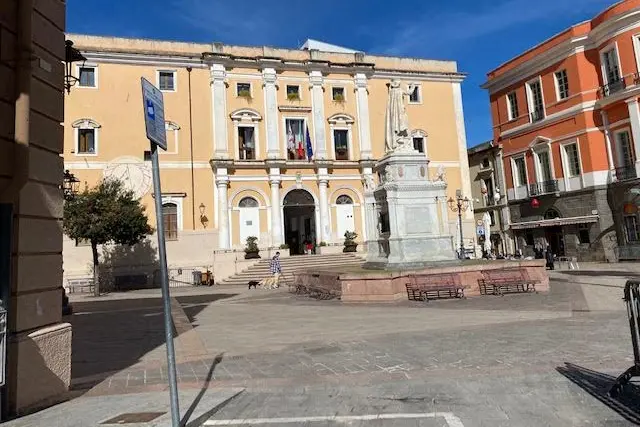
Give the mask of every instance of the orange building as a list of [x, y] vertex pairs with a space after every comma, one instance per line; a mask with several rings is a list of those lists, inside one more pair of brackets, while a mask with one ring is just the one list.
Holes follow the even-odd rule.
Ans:
[[640, 232], [638, 212], [638, 186], [640, 174], [640, 111], [638, 103], [640, 92], [640, 0], [625, 0], [615, 4], [592, 19], [573, 26], [490, 71], [483, 87], [489, 91], [495, 144], [502, 147], [511, 229], [514, 233], [516, 249], [531, 255], [536, 246], [550, 246], [556, 256], [576, 257], [580, 260], [614, 260], [640, 257]]

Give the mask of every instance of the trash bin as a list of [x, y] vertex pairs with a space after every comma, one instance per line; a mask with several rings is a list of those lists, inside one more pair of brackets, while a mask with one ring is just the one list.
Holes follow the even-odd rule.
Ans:
[[193, 285], [195, 285], [196, 286], [201, 284], [202, 282], [202, 272], [200, 271], [193, 271]]

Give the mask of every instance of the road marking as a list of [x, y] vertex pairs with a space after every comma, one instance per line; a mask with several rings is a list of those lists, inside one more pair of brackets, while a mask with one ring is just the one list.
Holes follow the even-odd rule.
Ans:
[[345, 423], [353, 421], [367, 421], [393, 419], [411, 419], [444, 418], [449, 427], [464, 427], [462, 421], [452, 413], [448, 412], [434, 412], [432, 413], [409, 413], [387, 414], [376, 414], [348, 416], [315, 416], [305, 417], [271, 418], [241, 419], [223, 420], [209, 420], [204, 423], [204, 426], [254, 425], [269, 424], [306, 423], [321, 422], [328, 422]]

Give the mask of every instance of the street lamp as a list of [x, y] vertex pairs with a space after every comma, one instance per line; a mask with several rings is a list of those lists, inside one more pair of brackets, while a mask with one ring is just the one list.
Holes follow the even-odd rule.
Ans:
[[79, 50], [73, 47], [73, 42], [70, 40], [65, 40], [65, 66], [64, 87], [69, 95], [71, 87], [75, 85], [79, 81], [78, 77], [74, 76], [72, 71], [72, 67], [74, 62], [83, 62], [87, 59], [81, 54]]
[[451, 210], [458, 213], [458, 224], [460, 232], [460, 249], [458, 255], [459, 259], [464, 259], [464, 247], [463, 236], [462, 217], [462, 213], [468, 209], [470, 205], [470, 200], [466, 197], [462, 198], [462, 193], [459, 188], [456, 192], [456, 199], [450, 198], [449, 197], [448, 204]]
[[65, 170], [63, 176], [63, 183], [62, 187], [63, 191], [63, 196], [65, 200], [69, 200], [73, 199], [78, 192], [78, 187], [80, 180], [76, 178], [74, 174], [70, 173], [69, 170]]

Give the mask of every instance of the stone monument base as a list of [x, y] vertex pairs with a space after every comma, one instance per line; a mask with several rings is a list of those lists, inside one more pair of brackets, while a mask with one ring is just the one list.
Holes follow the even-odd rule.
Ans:
[[[383, 241], [379, 241], [378, 245], [384, 246], [388, 245], [388, 251], [384, 249], [376, 251], [370, 251], [363, 268], [393, 270], [418, 268], [430, 266], [436, 261], [441, 265], [455, 265], [459, 264], [459, 260], [452, 260], [451, 248], [452, 244], [450, 236], [426, 236], [418, 238], [409, 237], [399, 238], [390, 238]], [[385, 257], [379, 255], [386, 253], [390, 254]]]

